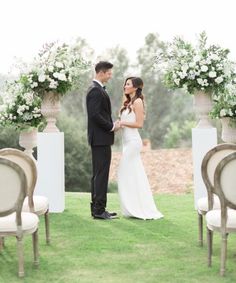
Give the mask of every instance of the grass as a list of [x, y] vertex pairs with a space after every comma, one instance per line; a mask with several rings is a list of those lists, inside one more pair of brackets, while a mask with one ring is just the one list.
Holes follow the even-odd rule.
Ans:
[[[29, 283], [47, 282], [54, 283], [137, 283], [177, 283], [206, 282], [236, 282], [236, 240], [233, 234], [229, 236], [227, 270], [225, 278], [220, 277], [219, 273], [220, 255], [220, 235], [216, 233], [214, 237], [213, 252], [213, 268], [207, 268], [207, 256], [206, 243], [203, 248], [198, 246], [197, 237], [197, 219], [196, 212], [193, 208], [193, 194], [178, 195], [155, 195], [156, 204], [164, 215], [164, 219], [153, 221], [146, 221], [135, 219], [126, 219], [122, 217], [113, 221], [93, 220], [90, 216], [89, 205], [90, 195], [85, 193], [66, 193], [66, 209], [63, 214], [50, 214], [52, 244], [48, 247], [45, 242], [43, 218], [40, 223], [39, 239], [40, 257], [40, 267], [36, 270], [32, 265], [31, 237], [27, 235], [24, 239], [25, 246], [25, 279], [17, 279], [17, 263], [15, 238], [6, 238], [6, 247], [0, 255], [0, 283], [16, 283], [20, 282]], [[109, 209], [119, 212], [119, 203], [117, 194], [109, 194], [108, 199]]]

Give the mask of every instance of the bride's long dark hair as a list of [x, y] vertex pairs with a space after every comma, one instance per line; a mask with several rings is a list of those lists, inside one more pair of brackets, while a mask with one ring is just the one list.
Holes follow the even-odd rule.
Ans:
[[137, 88], [135, 95], [132, 99], [131, 99], [129, 94], [124, 94], [124, 101], [122, 106], [120, 110], [120, 114], [126, 109], [128, 108], [130, 113], [132, 109], [131, 110], [131, 106], [137, 98], [140, 98], [142, 101], [144, 106], [144, 97], [142, 93], [143, 86], [143, 82], [141, 78], [137, 77], [130, 77], [126, 78], [126, 79], [124, 83], [124, 87], [128, 80], [131, 80], [132, 82], [133, 87]]

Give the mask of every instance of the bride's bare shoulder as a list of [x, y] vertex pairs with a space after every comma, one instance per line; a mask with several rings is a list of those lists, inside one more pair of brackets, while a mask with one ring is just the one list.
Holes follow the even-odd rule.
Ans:
[[134, 108], [142, 109], [143, 107], [143, 102], [141, 98], [137, 98], [133, 103], [133, 108], [136, 109]]

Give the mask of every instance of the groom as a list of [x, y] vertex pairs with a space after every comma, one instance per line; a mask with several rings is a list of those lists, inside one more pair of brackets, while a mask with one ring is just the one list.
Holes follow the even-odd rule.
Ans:
[[105, 89], [104, 83], [107, 83], [112, 76], [112, 70], [113, 64], [105, 61], [101, 61], [95, 65], [95, 70], [96, 74], [91, 86], [89, 88], [87, 92], [86, 101], [88, 120], [88, 141], [91, 147], [92, 157], [92, 167], [93, 173], [91, 181], [91, 215], [96, 219], [111, 219], [116, 217], [117, 213], [111, 213], [105, 210], [107, 201], [107, 195], [109, 171], [111, 159], [111, 146], [114, 142], [114, 133], [119, 127], [119, 122], [113, 123], [111, 116], [111, 106], [110, 99]]

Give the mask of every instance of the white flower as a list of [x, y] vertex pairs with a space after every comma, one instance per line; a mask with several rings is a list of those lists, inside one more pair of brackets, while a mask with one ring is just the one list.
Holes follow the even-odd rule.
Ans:
[[58, 82], [54, 80], [51, 80], [49, 86], [49, 88], [54, 89], [56, 89], [58, 85]]
[[187, 75], [187, 74], [183, 72], [179, 72], [179, 75], [181, 79], [184, 79]]
[[49, 73], [50, 72], [53, 72], [54, 68], [51, 64], [48, 68]]
[[215, 54], [211, 54], [210, 57], [211, 59], [216, 61], [220, 60], [219, 56]]
[[222, 117], [226, 116], [226, 110], [224, 109], [223, 108], [220, 112], [220, 117]]
[[180, 79], [174, 79], [174, 83], [178, 86], [179, 86]]
[[220, 76], [221, 77], [217, 77], [215, 80], [216, 83], [219, 84], [222, 82], [223, 82], [223, 78]]
[[199, 55], [195, 55], [197, 56], [194, 56], [193, 60], [195, 61], [193, 62], [197, 62], [201, 60], [201, 57]]
[[189, 65], [185, 64], [181, 66], [181, 70], [185, 73], [186, 73], [188, 69], [188, 66]]
[[203, 79], [199, 78], [198, 77], [197, 81], [199, 85], [204, 85], [204, 83]]
[[40, 76], [39, 74], [38, 81], [40, 82], [44, 82], [46, 78], [47, 77], [43, 74], [41, 74]]
[[32, 89], [38, 86], [38, 83], [37, 82], [33, 82], [31, 85], [31, 87]]
[[64, 81], [68, 80], [67, 79], [64, 73], [59, 73], [58, 76], [58, 80]]
[[208, 68], [206, 65], [202, 65], [204, 66], [201, 66], [201, 71], [203, 72], [207, 72]]
[[217, 75], [218, 74], [214, 71], [210, 71], [209, 74], [210, 79], [211, 78], [215, 78]]
[[190, 62], [189, 65], [190, 68], [196, 67], [194, 66], [196, 65], [195, 62]]
[[58, 78], [58, 77], [60, 74], [61, 73], [55, 72], [54, 71], [53, 76], [54, 78]]
[[63, 63], [59, 62], [57, 62], [56, 61], [55, 66], [59, 68], [63, 68], [63, 66], [64, 68]]

